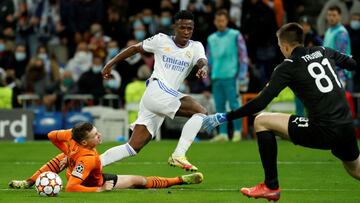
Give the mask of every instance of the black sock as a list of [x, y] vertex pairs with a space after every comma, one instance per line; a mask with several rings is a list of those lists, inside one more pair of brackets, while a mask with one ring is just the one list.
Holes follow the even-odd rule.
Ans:
[[279, 186], [277, 171], [277, 144], [276, 140], [275, 135], [273, 132], [269, 131], [263, 131], [255, 133], [257, 134], [257, 136], [258, 146], [262, 164], [265, 172], [265, 184], [268, 188], [273, 189], [277, 189]]

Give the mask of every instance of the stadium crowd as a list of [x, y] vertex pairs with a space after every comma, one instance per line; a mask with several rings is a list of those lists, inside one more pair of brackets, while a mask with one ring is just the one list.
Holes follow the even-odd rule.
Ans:
[[[194, 13], [196, 27], [193, 34], [193, 39], [202, 42], [206, 48], [208, 36], [217, 30], [213, 22], [215, 12], [220, 9], [227, 10], [230, 18], [229, 27], [240, 31], [244, 38], [248, 54], [248, 72], [244, 78], [242, 92], [258, 92], [265, 86], [274, 68], [282, 59], [278, 49], [275, 31], [286, 22], [299, 22], [304, 26], [306, 34], [305, 42], [306, 46], [321, 45], [327, 27], [326, 12], [331, 5], [336, 5], [341, 9], [342, 22], [348, 32], [351, 44], [351, 53], [356, 60], [360, 62], [360, 0], [332, 0], [328, 1], [288, 0], [155, 0], [150, 1], [134, 0], [130, 1], [124, 0], [2, 0], [0, 4], [0, 88], [0, 108], [13, 108], [22, 106], [17, 96], [21, 94], [35, 94], [40, 96], [40, 103], [48, 109], [62, 111], [62, 98], [67, 94], [92, 94], [96, 105], [105, 94], [117, 94], [121, 100], [120, 108], [126, 103], [125, 97], [134, 98], [134, 95], [126, 95], [126, 87], [135, 81], [144, 80], [150, 76], [154, 60], [151, 54], [137, 54], [118, 64], [113, 69], [111, 80], [102, 80], [101, 70], [104, 64], [125, 48], [160, 32], [172, 35], [172, 17], [179, 9], [187, 9]], [[211, 95], [210, 80], [197, 79], [194, 74], [190, 74], [186, 81], [180, 88], [181, 92]], [[351, 92], [360, 92], [359, 77], [359, 72], [345, 75], [352, 85], [346, 88]], [[133, 94], [143, 94], [128, 90]]]

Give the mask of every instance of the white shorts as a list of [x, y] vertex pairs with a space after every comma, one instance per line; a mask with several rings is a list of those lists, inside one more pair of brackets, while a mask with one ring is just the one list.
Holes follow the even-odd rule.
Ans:
[[145, 125], [152, 136], [154, 138], [157, 132], [161, 126], [166, 116], [172, 119], [174, 118], [176, 113], [181, 105], [180, 99], [187, 95], [185, 95], [178, 91], [166, 86], [164, 83], [159, 80], [151, 78], [147, 82], [147, 87], [142, 97], [140, 102], [138, 116], [136, 121], [129, 126], [133, 130], [136, 125]]

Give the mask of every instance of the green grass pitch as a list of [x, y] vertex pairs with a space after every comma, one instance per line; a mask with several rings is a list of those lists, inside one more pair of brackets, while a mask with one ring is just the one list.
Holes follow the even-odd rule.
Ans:
[[[263, 173], [257, 149], [256, 141], [243, 141], [239, 143], [214, 143], [204, 142], [194, 143], [188, 153], [189, 160], [196, 165], [204, 175], [204, 182], [198, 185], [178, 186], [166, 189], [150, 190], [121, 190], [99, 193], [67, 193], [62, 191], [58, 197], [41, 197], [37, 195], [34, 189], [20, 190], [14, 190], [8, 189], [7, 183], [13, 179], [24, 179], [30, 175], [43, 164], [59, 152], [50, 142], [41, 141], [39, 142], [28, 142], [17, 144], [9, 142], [0, 142], [0, 202], [12, 203], [27, 202], [55, 202], [76, 203], [105, 202], [109, 203], [122, 202], [148, 202], [152, 203], [169, 202], [220, 203], [267, 202], [267, 200], [259, 199], [250, 199], [240, 194], [239, 189], [245, 186], [252, 186], [263, 180]], [[282, 190], [280, 202], [290, 203], [295, 202], [322, 202], [345, 203], [360, 202], [360, 182], [347, 175], [340, 162], [327, 151], [316, 150], [299, 147], [284, 141], [278, 141], [278, 167], [280, 183]], [[167, 165], [167, 160], [176, 145], [177, 141], [164, 141], [158, 142], [152, 141], [135, 157], [129, 158], [104, 168], [104, 172], [109, 173], [124, 174], [153, 175], [173, 177], [187, 172], [177, 168], [173, 168]], [[100, 154], [110, 147], [120, 144], [114, 142], [97, 146]], [[64, 172], [60, 175], [65, 182]]]

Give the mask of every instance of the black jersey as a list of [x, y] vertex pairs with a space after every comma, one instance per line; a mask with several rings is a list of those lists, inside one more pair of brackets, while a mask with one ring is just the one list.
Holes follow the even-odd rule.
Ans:
[[336, 74], [336, 66], [349, 70], [354, 70], [356, 67], [356, 62], [351, 58], [331, 49], [322, 47], [313, 47], [311, 48], [297, 47], [293, 51], [291, 56], [275, 68], [270, 80], [267, 85], [256, 98], [237, 110], [227, 114], [228, 121], [229, 120], [253, 114], [260, 111], [266, 107], [271, 101], [275, 97], [286, 87], [288, 86], [303, 103], [308, 110], [309, 118], [319, 125], [325, 126], [326, 125], [343, 124], [352, 122], [351, 113], [345, 97], [344, 89]]

